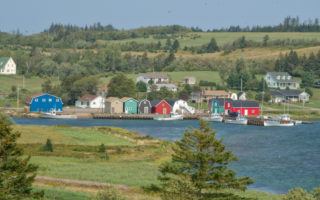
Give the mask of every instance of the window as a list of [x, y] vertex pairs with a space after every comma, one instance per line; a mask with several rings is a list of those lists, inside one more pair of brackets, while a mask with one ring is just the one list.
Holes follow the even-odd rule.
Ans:
[[36, 102], [38, 102], [38, 98], [37, 98], [33, 100]]
[[42, 98], [42, 102], [46, 102], [46, 99], [44, 98]]
[[59, 99], [56, 99], [56, 102], [59, 102]]
[[52, 99], [50, 97], [48, 101], [51, 102], [52, 102]]

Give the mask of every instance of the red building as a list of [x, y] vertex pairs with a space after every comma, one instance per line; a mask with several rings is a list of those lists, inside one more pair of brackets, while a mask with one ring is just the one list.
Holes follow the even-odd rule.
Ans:
[[[230, 112], [237, 112], [241, 114], [243, 116], [259, 116], [261, 112], [259, 103], [255, 101], [244, 100], [233, 100], [230, 105], [229, 108], [228, 105], [225, 105], [225, 108]], [[225, 103], [228, 104], [229, 102]], [[228, 109], [226, 108], [228, 107]]]
[[165, 100], [154, 100], [152, 101], [151, 102], [152, 109], [152, 113], [157, 114], [170, 114], [172, 109], [171, 105]]

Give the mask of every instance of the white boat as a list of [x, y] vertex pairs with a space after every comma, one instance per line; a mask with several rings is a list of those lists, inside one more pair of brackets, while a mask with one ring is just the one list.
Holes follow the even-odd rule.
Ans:
[[217, 122], [222, 122], [223, 121], [223, 117], [220, 115], [216, 113], [212, 114], [211, 116], [207, 117], [203, 117], [202, 119], [206, 121]]
[[56, 111], [52, 110], [54, 111], [43, 113], [42, 113], [40, 117], [42, 118], [51, 119], [77, 119], [77, 116], [75, 115], [67, 115], [57, 114]]
[[264, 120], [264, 126], [270, 127], [271, 126], [279, 126], [286, 127], [293, 126], [295, 125], [294, 120], [293, 122], [288, 114], [285, 114], [278, 117], [274, 118], [272, 118]]
[[225, 119], [224, 122], [227, 123], [232, 124], [247, 125], [248, 120], [247, 118], [242, 116], [239, 116], [233, 119]]
[[168, 117], [157, 117], [153, 118], [154, 120], [163, 121], [170, 121], [179, 120], [183, 120], [183, 116], [182, 115], [172, 114]]

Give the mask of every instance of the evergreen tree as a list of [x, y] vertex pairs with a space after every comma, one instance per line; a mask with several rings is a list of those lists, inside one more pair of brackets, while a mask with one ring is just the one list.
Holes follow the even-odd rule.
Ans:
[[98, 153], [100, 153], [100, 158], [107, 160], [109, 159], [109, 155], [108, 155], [106, 146], [102, 143], [103, 144], [99, 145], [98, 149]]
[[18, 147], [16, 141], [20, 135], [20, 133], [13, 131], [9, 124], [7, 119], [0, 115], [0, 200], [16, 200], [28, 198], [39, 198], [44, 194], [38, 193], [34, 193], [32, 190], [32, 184], [36, 175], [37, 166], [29, 163], [30, 157], [23, 157], [23, 153], [22, 149]]
[[145, 82], [141, 81], [140, 81], [136, 83], [136, 87], [138, 92], [147, 92], [147, 84]]
[[269, 35], [265, 35], [263, 38], [263, 45], [265, 48], [268, 44], [268, 42], [270, 38], [269, 39]]
[[170, 51], [172, 47], [172, 43], [170, 38], [169, 37], [166, 41], [165, 48], [166, 51]]
[[206, 47], [206, 50], [204, 50], [208, 53], [213, 53], [220, 50], [219, 49], [219, 48], [215, 39], [216, 38], [212, 38], [209, 43]]
[[178, 40], [174, 40], [173, 45], [172, 43], [171, 51], [176, 52], [177, 52], [178, 48], [179, 50], [180, 45]]
[[171, 161], [164, 164], [160, 167], [161, 174], [158, 179], [162, 182], [162, 195], [163, 199], [188, 199], [197, 200], [219, 198], [228, 196], [232, 199], [236, 199], [238, 198], [233, 196], [223, 189], [236, 189], [245, 190], [247, 186], [253, 182], [250, 178], [246, 177], [237, 178], [235, 172], [228, 168], [229, 163], [238, 160], [231, 152], [226, 150], [221, 140], [216, 139], [215, 133], [211, 130], [206, 122], [200, 120], [200, 128], [198, 129], [187, 130], [181, 140], [176, 142], [173, 148], [173, 153]]
[[53, 152], [53, 145], [50, 139], [47, 139], [46, 143], [43, 147], [43, 151], [46, 151]]

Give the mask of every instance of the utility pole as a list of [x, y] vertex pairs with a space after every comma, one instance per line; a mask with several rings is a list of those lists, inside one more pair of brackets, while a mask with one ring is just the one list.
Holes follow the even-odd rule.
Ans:
[[22, 79], [23, 77], [22, 82], [22, 88], [25, 89], [25, 77], [23, 73], [23, 75]]
[[20, 90], [18, 85], [17, 90], [17, 112], [19, 108], [19, 90]]

